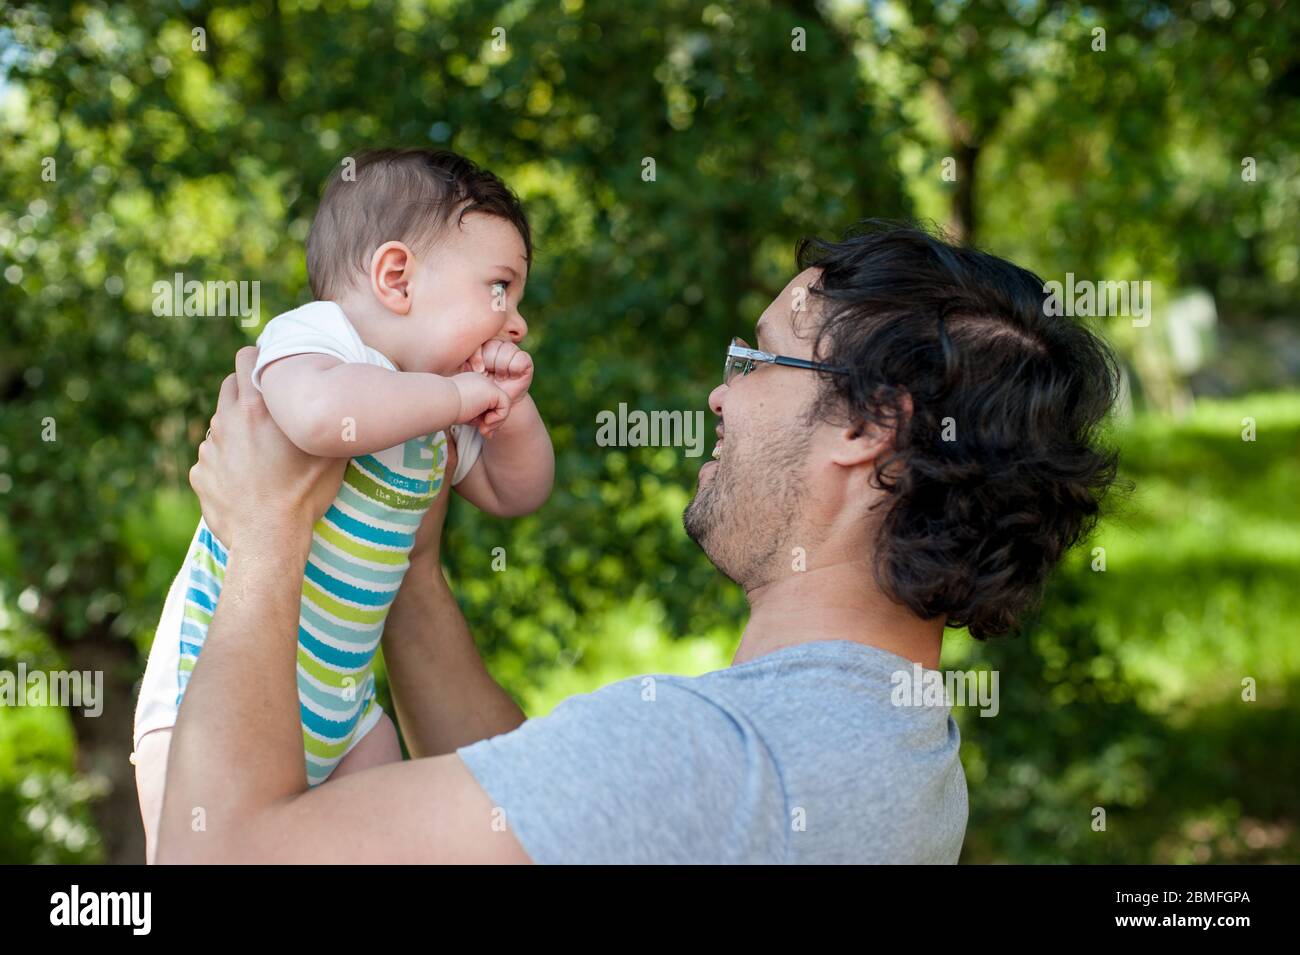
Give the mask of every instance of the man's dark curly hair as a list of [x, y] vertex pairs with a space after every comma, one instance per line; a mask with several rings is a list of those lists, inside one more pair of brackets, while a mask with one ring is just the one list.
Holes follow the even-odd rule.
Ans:
[[888, 494], [878, 542], [876, 578], [886, 593], [925, 619], [947, 616], [947, 626], [966, 626], [973, 637], [983, 639], [1015, 630], [1023, 613], [1038, 601], [1052, 566], [1096, 523], [1103, 497], [1115, 479], [1118, 453], [1100, 445], [1099, 429], [1118, 393], [1119, 367], [1108, 345], [1082, 325], [1045, 308], [1049, 295], [1039, 277], [998, 257], [952, 244], [920, 228], [871, 220], [838, 242], [805, 237], [798, 246], [799, 266], [822, 269], [809, 291], [821, 304], [813, 349], [818, 360], [850, 370], [848, 375], [824, 374], [810, 418], [894, 429], [894, 451], [875, 464], [874, 479]]

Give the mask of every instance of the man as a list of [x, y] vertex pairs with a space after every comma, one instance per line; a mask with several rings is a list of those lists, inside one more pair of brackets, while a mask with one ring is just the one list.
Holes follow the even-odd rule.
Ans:
[[485, 862], [957, 862], [966, 827], [967, 795], [956, 726], [946, 705], [895, 706], [891, 690], [915, 665], [937, 669], [944, 626], [965, 626], [979, 639], [1012, 630], [1063, 553], [1089, 529], [1116, 468], [1114, 455], [1095, 446], [1095, 433], [1116, 395], [1115, 361], [1097, 337], [1046, 307], [1042, 280], [1008, 263], [907, 228], [878, 226], [838, 243], [808, 241], [799, 249], [801, 270], [764, 312], [755, 331], [757, 350], [736, 341], [728, 351], [724, 382], [709, 395], [720, 441], [684, 518], [687, 531], [720, 570], [743, 587], [752, 609], [731, 667], [698, 677], [637, 676], [565, 701], [549, 716], [528, 721], [486, 672], [440, 572], [436, 544], [446, 502], [428, 520], [383, 638], [397, 712], [413, 760], [350, 770], [307, 792], [293, 693], [299, 587], [313, 523], [337, 489], [341, 462], [306, 457], [279, 434], [248, 379], [255, 351], [241, 350], [190, 478], [211, 528], [230, 548], [225, 588], [173, 734], [158, 861]]

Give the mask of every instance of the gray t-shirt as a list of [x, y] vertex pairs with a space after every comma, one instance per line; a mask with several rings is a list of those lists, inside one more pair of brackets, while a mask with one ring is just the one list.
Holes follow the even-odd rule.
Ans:
[[785, 648], [745, 663], [695, 677], [664, 675], [632, 677], [563, 701], [547, 716], [528, 720], [515, 730], [458, 748], [458, 754], [504, 816], [507, 825], [535, 863], [956, 863], [964, 838], [968, 812], [966, 780], [959, 758], [960, 734], [947, 706], [895, 706], [891, 701], [891, 675], [913, 665], [898, 655], [849, 641], [819, 641]]

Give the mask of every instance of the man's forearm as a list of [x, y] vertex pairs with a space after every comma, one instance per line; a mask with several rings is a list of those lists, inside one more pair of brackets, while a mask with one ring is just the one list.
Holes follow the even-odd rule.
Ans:
[[307, 788], [295, 669], [298, 618], [303, 574], [311, 539], [309, 529], [266, 529], [255, 548], [230, 551], [222, 592], [201, 656], [189, 683], [171, 741], [159, 843], [159, 859], [186, 858], [192, 849], [204, 853], [203, 839], [223, 839], [268, 805]]
[[384, 624], [383, 650], [398, 719], [410, 754], [416, 758], [449, 753], [464, 745], [515, 729], [526, 720], [521, 709], [489, 674], [476, 648], [463, 615], [442, 574], [436, 559], [414, 561]]

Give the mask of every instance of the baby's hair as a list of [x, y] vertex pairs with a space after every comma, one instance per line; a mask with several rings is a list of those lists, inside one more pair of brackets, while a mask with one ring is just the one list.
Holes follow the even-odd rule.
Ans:
[[457, 227], [465, 215], [475, 212], [496, 216], [514, 224], [522, 237], [528, 262], [533, 258], [529, 224], [517, 197], [497, 176], [452, 151], [411, 148], [388, 148], [368, 151], [356, 156], [354, 163], [343, 162], [329, 179], [307, 240], [307, 270], [312, 295], [319, 300], [336, 299], [353, 286], [358, 276], [365, 274], [375, 249], [387, 241], [402, 241], [419, 254], [434, 246], [454, 212]]

